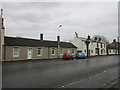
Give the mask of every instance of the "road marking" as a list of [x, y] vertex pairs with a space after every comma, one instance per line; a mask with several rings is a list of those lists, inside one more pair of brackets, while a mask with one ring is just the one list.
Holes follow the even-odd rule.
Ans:
[[59, 88], [72, 85], [81, 81], [87, 79], [89, 79], [100, 74], [105, 73], [110, 70], [112, 69], [108, 69], [107, 71], [103, 71], [91, 76], [89, 76], [87, 77], [74, 82], [69, 83], [65, 85], [57, 87], [58, 88]]

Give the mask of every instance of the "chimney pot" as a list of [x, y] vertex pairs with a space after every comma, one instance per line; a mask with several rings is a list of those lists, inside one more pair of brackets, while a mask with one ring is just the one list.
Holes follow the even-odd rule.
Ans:
[[99, 38], [99, 41], [101, 41], [101, 38]]
[[89, 34], [87, 39], [90, 40], [90, 37]]
[[97, 40], [97, 37], [95, 37], [94, 40]]
[[40, 36], [40, 40], [43, 40], [43, 34], [41, 32]]
[[116, 42], [116, 39], [113, 39], [113, 42]]
[[57, 41], [60, 41], [60, 36], [57, 36]]

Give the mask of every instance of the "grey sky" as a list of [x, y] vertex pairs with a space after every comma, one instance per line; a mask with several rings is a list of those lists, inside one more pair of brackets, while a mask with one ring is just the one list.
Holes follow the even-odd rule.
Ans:
[[61, 24], [64, 26], [61, 28], [59, 28], [60, 34], [62, 41], [70, 40], [74, 36], [74, 32], [76, 32], [78, 33], [80, 37], [87, 37], [87, 35], [92, 35], [90, 36], [97, 35], [102, 35], [106, 37], [110, 42], [114, 39], [112, 38], [117, 38], [118, 30], [118, 3], [116, 2], [22, 2], [18, 3], [12, 2], [4, 2], [3, 5], [5, 21], [6, 33], [6, 35], [13, 36], [18, 36], [34, 38], [39, 38], [39, 34], [42, 33], [44, 34], [44, 39], [55, 40], [58, 33], [58, 29], [57, 27]]

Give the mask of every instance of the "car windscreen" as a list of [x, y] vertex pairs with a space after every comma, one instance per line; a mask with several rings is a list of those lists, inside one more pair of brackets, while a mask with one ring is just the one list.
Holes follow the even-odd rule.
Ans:
[[78, 53], [78, 55], [84, 55], [84, 53]]
[[72, 55], [70, 54], [65, 54], [68, 55]]

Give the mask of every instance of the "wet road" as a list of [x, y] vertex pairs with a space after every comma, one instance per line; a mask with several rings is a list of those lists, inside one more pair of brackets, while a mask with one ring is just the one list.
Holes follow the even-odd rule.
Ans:
[[[5, 88], [42, 88], [46, 87], [51, 88], [57, 88], [82, 79], [92, 76], [96, 74], [101, 73], [106, 70], [109, 70], [118, 66], [118, 56], [101, 56], [97, 57], [92, 57], [88, 59], [77, 59], [65, 61], [60, 59], [58, 60], [41, 60], [31, 61], [13, 62], [4, 62], [2, 65], [3, 74], [2, 76], [3, 78], [2, 83], [2, 87]], [[114, 71], [116, 70], [117, 72], [117, 69], [114, 69]], [[116, 77], [117, 79], [117, 76]]]
[[0, 89], [2, 89], [2, 62], [0, 60]]
[[[98, 73], [92, 76], [90, 76], [87, 78], [76, 81], [60, 87], [58, 88], [112, 88], [113, 85], [118, 83], [117, 80], [119, 80], [115, 77], [118, 77], [118, 67], [114, 67], [114, 68], [107, 70], [104, 71], [100, 73]], [[117, 84], [116, 87], [113, 88], [116, 88], [119, 86]]]

